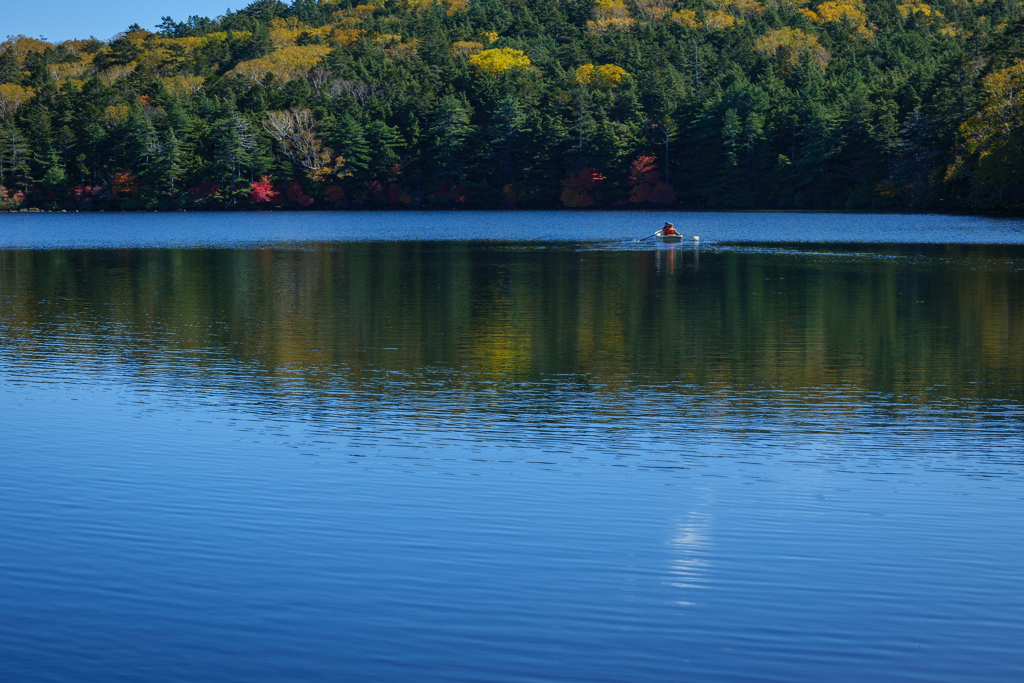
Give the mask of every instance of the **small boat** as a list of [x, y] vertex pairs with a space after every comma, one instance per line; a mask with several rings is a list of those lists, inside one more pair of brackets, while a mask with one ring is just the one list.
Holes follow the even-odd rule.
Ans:
[[663, 231], [659, 231], [655, 234], [657, 241], [662, 242], [681, 242], [684, 235], [678, 234], [671, 234], [667, 235], [663, 234]]

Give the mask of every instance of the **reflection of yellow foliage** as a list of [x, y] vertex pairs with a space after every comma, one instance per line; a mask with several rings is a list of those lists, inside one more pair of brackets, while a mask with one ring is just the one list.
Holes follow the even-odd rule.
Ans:
[[510, 48], [498, 48], [483, 51], [470, 57], [470, 62], [482, 72], [495, 76], [499, 75], [512, 68], [525, 68], [530, 66], [530, 61], [523, 51]]
[[24, 87], [10, 83], [0, 84], [0, 119], [5, 118], [10, 114], [12, 114], [23, 104], [33, 97], [35, 93], [33, 89], [29, 87]]
[[164, 79], [164, 86], [171, 92], [180, 96], [191, 96], [199, 92], [205, 80], [203, 77], [187, 76], [176, 76]]
[[515, 310], [517, 306], [514, 300], [501, 294], [495, 293], [492, 305], [487, 309], [488, 315], [475, 323], [470, 346], [472, 359], [472, 366], [484, 372], [499, 373], [503, 375], [529, 370], [533, 358], [532, 335], [529, 325], [514, 324], [523, 318], [523, 311]]
[[671, 20], [675, 23], [687, 29], [694, 29], [698, 28], [700, 24], [696, 19], [696, 12], [691, 9], [681, 9], [671, 14]]
[[[718, 30], [730, 28], [737, 24], [738, 20], [727, 12], [718, 10], [707, 13], [705, 21], [705, 25], [709, 28]], [[743, 23], [740, 19], [739, 23]]]
[[626, 71], [617, 65], [609, 64], [599, 66], [595, 66], [591, 64], [584, 64], [576, 70], [575, 77], [577, 82], [583, 84], [591, 84], [595, 86], [610, 89], [616, 87], [626, 75]]
[[785, 27], [769, 31], [755, 40], [753, 47], [756, 52], [775, 55], [782, 53], [792, 65], [797, 63], [802, 52], [809, 52], [814, 60], [822, 69], [826, 67], [830, 59], [830, 54], [819, 42], [815, 36], [808, 34], [801, 30], [790, 27]]
[[598, 0], [593, 10], [595, 19], [587, 22], [587, 30], [593, 34], [600, 34], [612, 30], [629, 30], [636, 23], [622, 0]]
[[287, 81], [304, 77], [319, 61], [329, 53], [330, 49], [327, 45], [307, 45], [280, 48], [265, 57], [240, 63], [226, 75], [237, 75], [245, 77], [257, 82], [263, 79], [267, 73], [273, 74], [276, 78]]
[[457, 41], [451, 45], [453, 53], [454, 53], [467, 58], [478, 53], [483, 49], [483, 45], [479, 42], [467, 41]]

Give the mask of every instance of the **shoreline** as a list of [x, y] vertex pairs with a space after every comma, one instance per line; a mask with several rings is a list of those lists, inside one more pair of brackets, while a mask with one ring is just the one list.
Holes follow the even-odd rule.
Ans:
[[659, 208], [568, 208], [564, 207], [544, 208], [490, 208], [452, 207], [448, 208], [432, 207], [399, 208], [395, 207], [321, 208], [289, 208], [265, 209], [246, 208], [232, 209], [119, 210], [103, 209], [91, 210], [45, 209], [33, 207], [18, 209], [0, 209], [0, 215], [33, 214], [140, 214], [225, 214], [258, 213], [262, 214], [349, 213], [470, 213], [474, 212], [493, 213], [592, 213], [713, 214], [725, 213], [764, 214], [826, 214], [849, 215], [895, 215], [922, 216], [926, 215], [973, 216], [991, 218], [1024, 219], [1024, 212], [968, 210], [857, 209], [793, 208], [756, 209], [742, 208], [705, 208], [701, 209]]

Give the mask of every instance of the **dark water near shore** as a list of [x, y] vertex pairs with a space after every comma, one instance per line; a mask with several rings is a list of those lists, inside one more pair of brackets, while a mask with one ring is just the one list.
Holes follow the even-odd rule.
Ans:
[[0, 680], [463, 680], [528, 681], [829, 680], [1018, 681], [1024, 669], [1024, 231], [1020, 222], [950, 217], [706, 214], [674, 222], [701, 237], [701, 247], [636, 242], [660, 214], [462, 214], [388, 215], [0, 216]]

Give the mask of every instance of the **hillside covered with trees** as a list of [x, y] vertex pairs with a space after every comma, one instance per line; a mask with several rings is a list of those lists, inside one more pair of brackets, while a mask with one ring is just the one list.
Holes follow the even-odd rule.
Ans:
[[134, 25], [108, 43], [93, 39], [51, 43], [18, 35], [0, 46], [0, 209], [121, 209], [466, 207], [487, 208], [613, 207], [1024, 210], [1024, 2], [1015, 0], [708, 0], [371, 0], [259, 1], [218, 18], [165, 19], [153, 32]]

